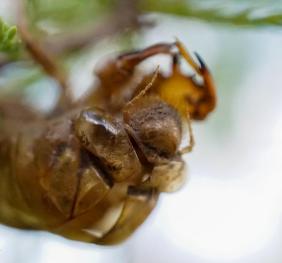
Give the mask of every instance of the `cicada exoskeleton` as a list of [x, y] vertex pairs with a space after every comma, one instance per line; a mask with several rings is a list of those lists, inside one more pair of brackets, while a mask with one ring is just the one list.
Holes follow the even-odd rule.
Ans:
[[[145, 220], [155, 206], [160, 193], [175, 191], [182, 185], [185, 177], [183, 155], [191, 150], [194, 142], [191, 132], [191, 120], [204, 118], [215, 108], [215, 92], [212, 79], [208, 70], [201, 58], [197, 55], [198, 63], [195, 62], [180, 42], [160, 43], [141, 50], [123, 54], [110, 61], [97, 71], [97, 75], [100, 80], [99, 86], [84, 99], [75, 104], [68, 103], [60, 104], [52, 116], [40, 116], [28, 107], [10, 103], [2, 104], [0, 135], [0, 221], [4, 224], [20, 228], [46, 230], [72, 239], [103, 244], [118, 243], [126, 238]], [[162, 53], [168, 55], [172, 62], [172, 71], [168, 77], [158, 71], [144, 76], [139, 84], [131, 82], [136, 66], [146, 58]], [[41, 50], [34, 47], [28, 36], [22, 33], [31, 54], [40, 62], [47, 59], [48, 63], [43, 66], [46, 72], [56, 78], [58, 71], [53, 69], [48, 57], [41, 54]], [[199, 83], [194, 78], [183, 73], [180, 68], [180, 57], [185, 59], [202, 79]], [[190, 131], [190, 143], [186, 146], [180, 146], [186, 129]], [[64, 89], [64, 79], [59, 78]], [[66, 97], [59, 102], [67, 102]]]

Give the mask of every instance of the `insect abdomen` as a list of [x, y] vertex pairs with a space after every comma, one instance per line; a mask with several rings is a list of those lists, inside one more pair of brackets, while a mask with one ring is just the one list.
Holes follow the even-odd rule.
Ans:
[[[60, 120], [33, 125], [18, 133], [13, 142], [6, 140], [7, 150], [3, 146], [1, 150], [2, 156], [9, 156], [1, 164], [1, 176], [0, 180], [2, 200], [0, 210], [4, 211], [8, 209], [7, 213], [0, 215], [0, 221], [6, 224], [23, 228], [33, 228], [44, 229], [54, 232], [58, 232], [68, 236], [85, 236], [81, 231], [96, 225], [111, 208], [121, 207], [126, 198], [128, 185], [136, 183], [136, 179], [129, 178], [127, 167], [115, 166], [114, 171], [108, 164], [115, 159], [109, 146], [115, 148], [112, 144], [107, 143], [103, 146], [97, 142], [96, 146], [103, 151], [96, 156], [81, 144], [74, 131], [74, 125], [76, 118], [76, 114]], [[129, 154], [127, 165], [137, 164], [135, 172], [131, 171], [134, 178], [141, 178], [141, 166], [137, 157], [132, 159]], [[134, 150], [130, 143], [124, 139], [121, 145], [131, 150], [133, 157]], [[68, 222], [79, 222], [77, 226], [68, 227]], [[108, 159], [101, 155], [102, 152], [111, 154]], [[118, 172], [118, 168], [123, 169], [126, 173], [122, 171]], [[117, 128], [118, 133], [124, 133]]]

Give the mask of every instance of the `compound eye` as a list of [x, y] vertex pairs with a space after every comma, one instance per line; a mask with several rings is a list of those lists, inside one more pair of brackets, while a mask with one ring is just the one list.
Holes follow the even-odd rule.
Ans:
[[170, 159], [176, 154], [182, 139], [182, 123], [181, 116], [177, 110], [156, 96], [149, 96], [141, 100], [136, 102], [134, 106], [130, 107], [127, 112], [127, 116], [126, 123], [129, 127], [129, 132], [146, 158], [148, 162], [155, 164], [168, 161]]
[[173, 156], [176, 152], [180, 143], [181, 131], [177, 125], [171, 120], [168, 119], [163, 121], [163, 123], [149, 122], [145, 123], [142, 127], [142, 131], [140, 135], [140, 138], [144, 146], [150, 150], [155, 152], [159, 157], [168, 159]]

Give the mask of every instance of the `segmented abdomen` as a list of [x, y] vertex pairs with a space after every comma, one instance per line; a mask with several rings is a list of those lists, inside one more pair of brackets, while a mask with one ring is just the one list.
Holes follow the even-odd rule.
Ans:
[[[141, 166], [133, 148], [124, 130], [119, 122], [111, 122], [112, 134], [100, 128], [92, 131], [91, 143], [97, 145], [89, 149], [82, 145], [75, 129], [79, 114], [74, 113], [54, 121], [34, 123], [17, 131], [12, 136], [6, 135], [1, 137], [0, 164], [0, 221], [5, 224], [22, 228], [28, 228], [43, 229], [62, 234], [71, 238], [89, 241], [93, 241], [93, 236], [98, 239], [113, 227], [121, 213], [127, 196], [128, 186], [136, 184], [140, 181], [142, 175]], [[118, 155], [121, 147], [125, 147], [131, 159], [126, 162], [121, 158], [122, 162], [132, 165], [136, 170], [131, 170], [133, 176], [129, 176], [127, 167], [123, 167], [115, 159], [115, 148]], [[110, 120], [105, 119], [108, 125]], [[122, 145], [117, 145], [120, 141]], [[95, 138], [99, 139], [96, 143]]]

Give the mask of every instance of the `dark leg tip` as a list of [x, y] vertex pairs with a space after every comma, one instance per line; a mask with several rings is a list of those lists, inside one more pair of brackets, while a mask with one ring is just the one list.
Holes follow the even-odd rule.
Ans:
[[194, 52], [195, 56], [196, 56], [198, 61], [200, 65], [200, 69], [202, 70], [206, 70], [207, 68], [206, 64], [205, 63], [198, 53], [196, 52]]

